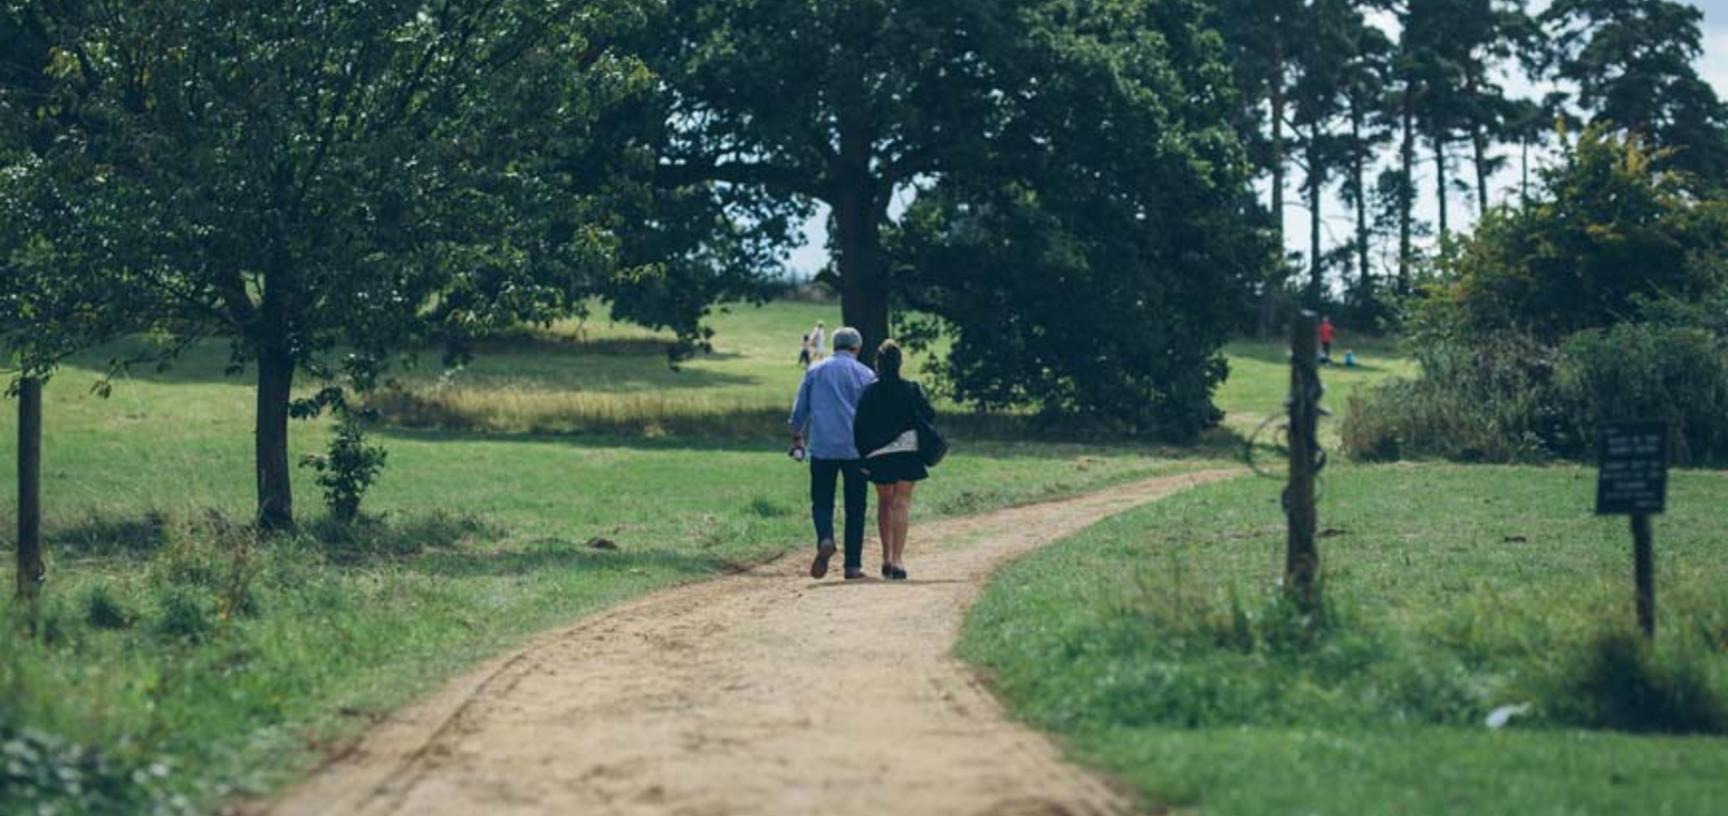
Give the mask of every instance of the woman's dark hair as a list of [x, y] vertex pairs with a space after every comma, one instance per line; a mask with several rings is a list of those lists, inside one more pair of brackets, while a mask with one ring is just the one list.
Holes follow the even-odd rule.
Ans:
[[883, 342], [877, 350], [875, 365], [879, 377], [883, 379], [900, 379], [903, 362], [903, 352], [900, 346], [894, 341], [890, 339]]

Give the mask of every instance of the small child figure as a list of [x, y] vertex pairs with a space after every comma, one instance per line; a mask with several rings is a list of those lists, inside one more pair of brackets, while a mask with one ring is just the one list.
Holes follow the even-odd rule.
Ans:
[[1346, 368], [1352, 368], [1356, 366], [1356, 359], [1352, 349], [1346, 349], [1344, 353], [1343, 363]]
[[802, 336], [801, 349], [798, 360], [800, 366], [807, 369], [811, 363], [811, 350], [810, 335], [806, 334]]

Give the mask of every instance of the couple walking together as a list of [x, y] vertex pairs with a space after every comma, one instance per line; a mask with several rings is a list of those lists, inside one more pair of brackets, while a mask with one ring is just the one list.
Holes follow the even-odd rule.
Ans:
[[899, 581], [908, 578], [903, 562], [913, 490], [917, 482], [927, 478], [926, 456], [932, 451], [920, 449], [920, 429], [925, 429], [926, 445], [934, 434], [928, 430], [935, 413], [921, 386], [902, 377], [903, 350], [891, 340], [883, 342], [877, 351], [875, 371], [856, 359], [863, 342], [859, 331], [846, 326], [833, 332], [833, 355], [808, 369], [801, 384], [790, 419], [794, 458], [808, 450], [811, 484], [812, 513], [818, 544], [810, 575], [822, 579], [836, 550], [834, 519], [837, 481], [844, 483], [844, 576], [849, 580], [864, 578], [862, 555], [868, 483], [876, 485], [878, 530], [883, 549], [882, 577]]

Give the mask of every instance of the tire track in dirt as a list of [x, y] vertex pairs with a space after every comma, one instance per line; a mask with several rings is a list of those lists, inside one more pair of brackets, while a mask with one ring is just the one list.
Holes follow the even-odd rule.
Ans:
[[813, 582], [805, 575], [809, 554], [803, 550], [739, 574], [654, 593], [547, 635], [386, 719], [349, 752], [279, 799], [247, 810], [272, 814], [737, 814], [741, 813], [1043, 814], [1106, 814], [1130, 811], [1132, 802], [1106, 783], [1067, 763], [1051, 740], [1011, 720], [971, 671], [950, 654], [965, 612], [995, 568], [1007, 560], [1078, 531], [1106, 517], [1188, 487], [1230, 477], [1235, 471], [1210, 471], [1141, 481], [1081, 496], [918, 525], [907, 548], [912, 582]]

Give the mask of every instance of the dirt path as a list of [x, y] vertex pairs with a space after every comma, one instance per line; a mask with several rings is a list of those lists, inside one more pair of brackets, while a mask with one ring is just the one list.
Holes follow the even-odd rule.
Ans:
[[[1209, 472], [1148, 480], [1074, 498], [919, 525], [908, 544], [908, 566], [915, 580], [897, 583], [809, 580], [805, 551], [738, 575], [663, 591], [543, 637], [521, 651], [487, 666], [378, 726], [355, 751], [267, 808], [275, 814], [648, 814], [1082, 814], [1123, 812], [1130, 803], [1101, 781], [1065, 763], [1050, 740], [1008, 720], [995, 700], [951, 653], [965, 611], [991, 572], [1007, 559], [1077, 531], [1105, 517], [1230, 473]], [[869, 542], [865, 564], [877, 564]]]

